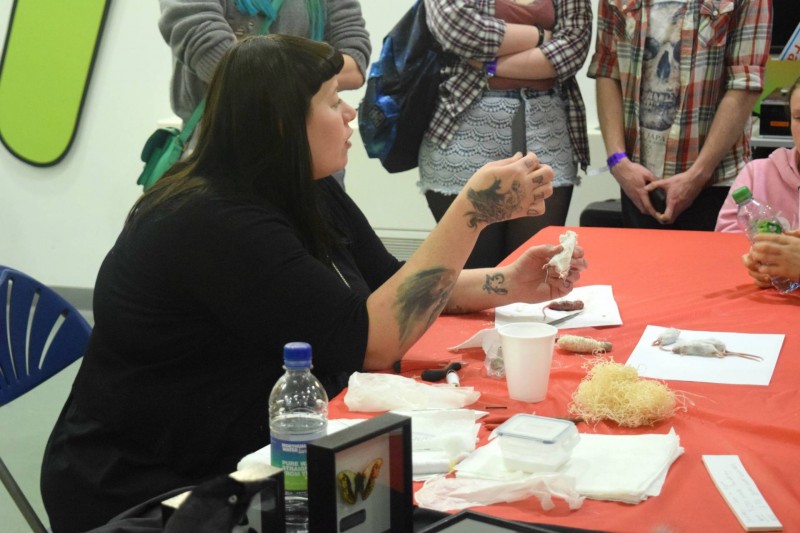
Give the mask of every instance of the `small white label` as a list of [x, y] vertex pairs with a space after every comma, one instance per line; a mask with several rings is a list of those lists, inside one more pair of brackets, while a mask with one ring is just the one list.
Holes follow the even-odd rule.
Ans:
[[743, 527], [747, 531], [782, 531], [782, 526], [753, 481], [746, 471], [739, 457], [735, 455], [703, 455], [702, 459], [715, 485]]

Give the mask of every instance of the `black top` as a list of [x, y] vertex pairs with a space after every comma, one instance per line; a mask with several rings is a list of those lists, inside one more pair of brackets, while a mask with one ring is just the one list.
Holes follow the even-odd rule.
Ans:
[[[95, 328], [72, 391], [71, 416], [66, 408], [56, 425], [46, 454], [42, 485], [48, 509], [63, 492], [48, 502], [47, 484], [78, 487], [102, 482], [109, 489], [121, 489], [129, 472], [115, 479], [114, 469], [135, 468], [138, 488], [155, 495], [175, 487], [150, 477], [141, 462], [159, 465], [152, 472], [168, 470], [183, 482], [193, 483], [235, 470], [239, 458], [269, 443], [268, 398], [273, 385], [282, 374], [282, 347], [289, 341], [303, 341], [312, 344], [314, 373], [325, 385], [330, 397], [341, 391], [351, 373], [362, 369], [368, 334], [367, 296], [397, 271], [401, 264], [388, 253], [357, 206], [330, 177], [317, 182], [325, 206], [345, 245], [332, 258], [341, 275], [310, 255], [282, 212], [233, 198], [206, 194], [176, 209], [153, 212], [132, 231], [123, 231], [101, 266], [94, 291]], [[114, 465], [99, 465], [95, 459], [98, 449], [110, 450], [107, 456], [134, 454], [137, 461], [113, 460]], [[69, 447], [72, 464], [56, 466], [54, 462], [55, 446]], [[129, 506], [144, 501], [139, 493]]]

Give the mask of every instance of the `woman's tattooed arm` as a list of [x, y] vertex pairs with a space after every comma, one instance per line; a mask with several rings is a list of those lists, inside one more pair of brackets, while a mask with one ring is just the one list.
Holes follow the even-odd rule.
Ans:
[[438, 317], [447, 303], [457, 278], [455, 270], [439, 267], [435, 267], [415, 273], [404, 280], [400, 285], [394, 306], [396, 318], [399, 326], [401, 344], [405, 344], [421, 324], [421, 330], [425, 331]]

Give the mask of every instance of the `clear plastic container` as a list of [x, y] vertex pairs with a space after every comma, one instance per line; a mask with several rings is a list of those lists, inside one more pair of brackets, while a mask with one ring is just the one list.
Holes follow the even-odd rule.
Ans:
[[570, 457], [572, 450], [578, 443], [580, 436], [574, 423], [570, 421], [527, 414], [516, 414], [501, 425], [494, 432], [503, 456], [504, 466], [510, 470], [518, 470], [531, 473], [556, 471]]

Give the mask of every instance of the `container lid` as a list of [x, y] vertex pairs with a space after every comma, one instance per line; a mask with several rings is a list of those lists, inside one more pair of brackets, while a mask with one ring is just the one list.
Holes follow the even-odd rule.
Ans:
[[571, 421], [528, 414], [516, 414], [510, 418], [496, 429], [496, 436], [512, 437], [524, 439], [544, 444], [566, 444], [578, 433], [575, 424]]
[[750, 190], [747, 186], [744, 186], [739, 188], [732, 192], [732, 196], [734, 200], [738, 205], [752, 198], [752, 194]]
[[286, 344], [283, 351], [284, 365], [287, 369], [294, 369], [311, 368], [312, 352], [310, 344], [303, 342], [291, 342]]

